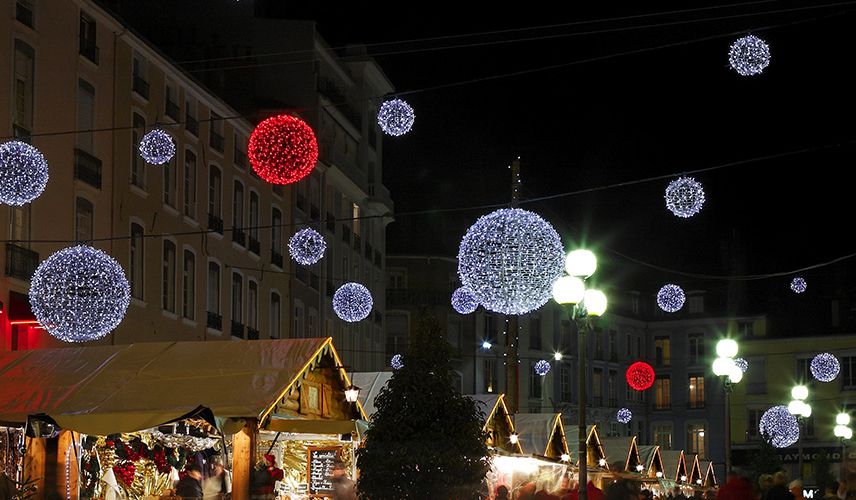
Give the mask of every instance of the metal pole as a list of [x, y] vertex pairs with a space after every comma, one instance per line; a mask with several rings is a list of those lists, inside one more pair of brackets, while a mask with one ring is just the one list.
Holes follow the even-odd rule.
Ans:
[[586, 440], [587, 436], [586, 427], [586, 385], [585, 381], [586, 373], [586, 347], [585, 334], [588, 327], [588, 323], [586, 320], [580, 329], [578, 325], [578, 357], [579, 373], [578, 422], [579, 430], [578, 435], [579, 443], [579, 485], [578, 500], [587, 500], [587, 451]]
[[730, 433], [731, 421], [731, 415], [730, 400], [732, 388], [731, 384], [727, 377], [723, 377], [723, 382], [725, 393], [725, 472], [725, 481], [727, 482], [731, 472], [731, 437]]
[[[511, 315], [507, 317], [508, 322], [506, 336], [506, 398], [509, 408], [509, 412], [513, 414], [519, 412], [519, 337], [518, 339], [519, 327], [518, 316]], [[512, 177], [512, 194], [511, 207], [517, 207], [519, 200], [520, 178], [520, 162], [518, 158], [511, 163]]]
[[793, 478], [802, 478], [803, 464], [803, 455], [802, 438], [804, 431], [804, 417], [798, 417], [799, 430], [798, 445], [798, 466], [797, 475]]

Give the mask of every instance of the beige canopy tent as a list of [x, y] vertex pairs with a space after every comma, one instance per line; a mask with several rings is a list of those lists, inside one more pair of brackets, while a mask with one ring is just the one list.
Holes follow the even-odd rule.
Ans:
[[[686, 482], [688, 479], [688, 474], [683, 451], [667, 450], [661, 450], [661, 455], [664, 467], [664, 477], [669, 480], [674, 481], [680, 484]], [[685, 481], [681, 481], [681, 477], [685, 477]]]
[[609, 468], [614, 471], [625, 471], [637, 473], [637, 465], [642, 464], [638, 448], [636, 442], [636, 436], [632, 437], [612, 437], [602, 438], [601, 441]]
[[564, 454], [569, 454], [561, 417], [561, 413], [519, 413], [514, 415], [515, 428], [519, 435], [519, 441], [524, 452], [535, 455], [558, 459]]
[[664, 476], [664, 467], [659, 445], [638, 445], [638, 449], [641, 462], [645, 467], [645, 474], [651, 478], [659, 478]]
[[511, 442], [511, 435], [517, 433], [504, 399], [504, 394], [489, 393], [485, 394], [473, 394], [467, 396], [475, 401], [482, 415], [483, 429], [489, 435], [487, 445], [511, 453], [523, 453], [519, 439], [515, 444]]
[[[606, 455], [602, 445], [600, 436], [595, 425], [588, 425], [586, 431], [587, 463], [589, 468], [598, 467], [608, 468], [606, 461]], [[575, 425], [569, 425], [569, 421], [566, 418], [563, 423], [567, 442], [572, 463], [579, 463], [578, 445], [579, 439], [579, 426]]]

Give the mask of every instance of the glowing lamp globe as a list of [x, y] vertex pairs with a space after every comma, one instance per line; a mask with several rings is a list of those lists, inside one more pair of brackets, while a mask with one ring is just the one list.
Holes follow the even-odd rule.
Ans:
[[603, 315], [607, 308], [607, 299], [604, 293], [598, 290], [589, 289], [585, 291], [583, 303], [585, 307], [586, 313], [589, 316], [598, 317]]
[[622, 408], [617, 411], [616, 416], [616, 420], [620, 423], [626, 424], [630, 422], [632, 418], [632, 413], [630, 409], [626, 408]]
[[677, 217], [686, 218], [692, 217], [700, 211], [705, 201], [705, 194], [701, 183], [690, 177], [680, 177], [669, 184], [666, 189], [665, 193], [666, 207], [670, 211]]
[[565, 260], [565, 270], [569, 275], [585, 279], [593, 275], [597, 268], [597, 259], [593, 252], [585, 249], [580, 249], [569, 252]]
[[557, 361], [561, 361], [563, 358], [563, 354], [560, 352], [555, 352], [554, 355], [554, 360]]
[[401, 354], [396, 354], [391, 357], [390, 361], [390, 365], [394, 370], [398, 370], [404, 367], [403, 359]]
[[649, 388], [653, 385], [655, 377], [654, 369], [647, 363], [639, 361], [630, 365], [626, 372], [626, 381], [630, 387], [638, 391], [643, 391]]
[[42, 153], [36, 148], [26, 143], [18, 141], [11, 141], [0, 144], [0, 203], [15, 206], [20, 206], [31, 202], [42, 194], [48, 182], [48, 165]]
[[491, 341], [485, 340], [482, 343], [482, 349], [487, 350], [491, 349], [492, 345]]
[[716, 348], [716, 352], [719, 357], [723, 357], [732, 358], [736, 356], [738, 352], [738, 345], [736, 341], [732, 339], [725, 338], [717, 342]]
[[552, 295], [554, 300], [559, 304], [577, 304], [583, 300], [585, 289], [585, 284], [580, 278], [572, 276], [562, 276], [555, 281], [552, 288]]
[[460, 314], [469, 314], [474, 312], [478, 307], [479, 303], [471, 291], [466, 287], [458, 287], [453, 293], [451, 299], [451, 304], [454, 310]]
[[317, 231], [311, 228], [305, 228], [296, 232], [289, 240], [288, 246], [290, 255], [297, 263], [306, 266], [317, 263], [323, 257], [326, 250], [326, 242], [323, 236]]
[[121, 265], [113, 258], [101, 250], [85, 245], [64, 248], [51, 255], [38, 266], [31, 280], [29, 296], [32, 311], [39, 322], [53, 337], [66, 342], [84, 342], [100, 339], [117, 327], [124, 317], [130, 301], [130, 286]]
[[736, 40], [730, 47], [728, 57], [729, 63], [732, 69], [742, 76], [753, 76], [761, 74], [765, 68], [769, 65], [771, 56], [769, 47], [765, 41], [753, 35], [747, 35]]
[[829, 353], [821, 353], [814, 357], [810, 364], [810, 370], [813, 376], [818, 380], [822, 382], [830, 382], [836, 379], [840, 371], [840, 364], [837, 358], [833, 355]]
[[793, 387], [791, 391], [791, 395], [793, 399], [802, 401], [808, 398], [809, 392], [807, 387], [803, 385], [798, 385]]
[[663, 476], [663, 472], [661, 471], [656, 471], [655, 476], [658, 478], [662, 478]]
[[545, 376], [550, 372], [551, 366], [548, 361], [542, 359], [535, 363], [533, 368], [535, 373], [540, 376]]
[[410, 131], [415, 120], [415, 114], [413, 109], [406, 101], [399, 99], [392, 99], [384, 102], [381, 106], [377, 116], [377, 120], [378, 124], [385, 133], [391, 136], [400, 136], [405, 134]]
[[601, 457], [598, 461], [598, 464], [600, 467], [604, 467], [608, 464], [607, 463], [606, 459], [602, 458]]
[[362, 320], [370, 315], [373, 304], [373, 300], [370, 291], [362, 284], [350, 282], [343, 285], [335, 292], [332, 302], [334, 311], [339, 318], [347, 322], [357, 322]]
[[716, 376], [727, 376], [731, 374], [733, 369], [736, 365], [732, 358], [722, 357], [718, 357], [713, 363], [712, 367], [713, 371]]
[[740, 382], [743, 377], [743, 372], [737, 365], [732, 362], [732, 366], [727, 375], [730, 382], [735, 384]]
[[852, 439], [853, 435], [853, 431], [852, 428], [848, 427], [847, 426], [842, 437], [847, 440]]
[[811, 417], [812, 413], [812, 409], [811, 405], [807, 404], [808, 403], [803, 402], [803, 407], [801, 415], [802, 416], [806, 418]]
[[347, 402], [352, 403], [357, 403], [359, 396], [360, 388], [355, 386], [352, 383], [344, 392], [345, 398]]
[[564, 259], [564, 252], [558, 235], [551, 225], [536, 214], [522, 209], [500, 209], [482, 217], [469, 229], [461, 241], [458, 257], [458, 271], [463, 285], [469, 288], [479, 303], [488, 310], [504, 314], [520, 315], [538, 309], [551, 298], [553, 283], [561, 276]]
[[844, 412], [837, 414], [836, 419], [836, 424], [844, 426], [849, 425], [851, 421], [851, 416], [847, 413], [842, 413]]
[[318, 156], [318, 145], [314, 132], [308, 124], [299, 118], [288, 115], [277, 115], [269, 118], [258, 124], [250, 136], [247, 149], [247, 156], [255, 172], [268, 183], [283, 185], [296, 182], [307, 176], [315, 166]]
[[686, 482], [687, 478], [687, 476], [686, 475], [682, 475], [681, 474], [680, 479], [682, 482]]
[[849, 428], [845, 425], [839, 425], [841, 424], [834, 426], [834, 436], [836, 437], [843, 438], [846, 434], [846, 429]]
[[682, 308], [685, 302], [686, 298], [684, 291], [680, 286], [673, 284], [666, 284], [659, 290], [656, 298], [658, 306], [661, 309], [666, 312], [672, 313], [676, 312]]
[[141, 156], [147, 164], [156, 165], [162, 165], [170, 162], [175, 155], [176, 147], [171, 135], [162, 129], [156, 128], [145, 134], [141, 140], [138, 149]]

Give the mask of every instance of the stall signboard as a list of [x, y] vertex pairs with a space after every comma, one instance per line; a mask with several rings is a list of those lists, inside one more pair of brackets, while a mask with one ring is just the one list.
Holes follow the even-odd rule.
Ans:
[[329, 496], [333, 491], [333, 471], [335, 464], [341, 455], [342, 446], [330, 446], [326, 447], [307, 447], [307, 472], [308, 492], [310, 496]]

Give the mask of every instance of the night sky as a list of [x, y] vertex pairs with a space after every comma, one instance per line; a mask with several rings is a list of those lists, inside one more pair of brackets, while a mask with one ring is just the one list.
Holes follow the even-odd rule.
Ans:
[[[596, 248], [615, 282], [653, 275], [614, 252], [666, 268], [701, 274], [764, 274], [806, 267], [853, 251], [849, 174], [854, 159], [854, 78], [851, 65], [856, 4], [773, 13], [827, 3], [768, 1], [694, 12], [591, 23], [585, 21], [689, 8], [685, 3], [646, 2], [644, 8], [591, 7], [569, 14], [520, 5], [515, 12], [469, 14], [438, 9], [417, 18], [397, 10], [355, 5], [335, 14], [292, 7], [291, 16], [317, 19], [319, 30], [332, 44], [397, 42], [368, 46], [394, 84], [416, 110], [416, 123], [410, 135], [384, 140], [384, 179], [400, 212], [508, 202], [510, 195], [510, 161], [521, 156], [524, 199], [679, 173], [803, 149], [810, 152], [733, 166], [694, 175], [705, 187], [708, 200], [700, 214], [685, 221], [666, 211], [662, 195], [669, 178], [521, 206], [538, 212], [556, 226], [568, 246], [582, 242]], [[388, 231], [388, 251], [454, 255], [465, 229], [489, 209], [397, 218]], [[772, 64], [758, 77], [741, 77], [727, 66], [727, 51], [738, 32], [753, 32], [771, 46]], [[421, 90], [440, 85], [605, 56], [601, 60], [437, 90]], [[401, 40], [561, 24], [579, 24], [405, 44]], [[481, 46], [393, 54], [387, 52], [466, 44]], [[725, 248], [735, 249], [740, 267], [726, 266]], [[661, 24], [750, 14], [764, 14], [665, 26]], [[620, 56], [614, 54], [670, 44], [675, 46]], [[521, 37], [543, 39], [501, 44]], [[668, 273], [655, 272], [652, 279], [662, 281]]]

